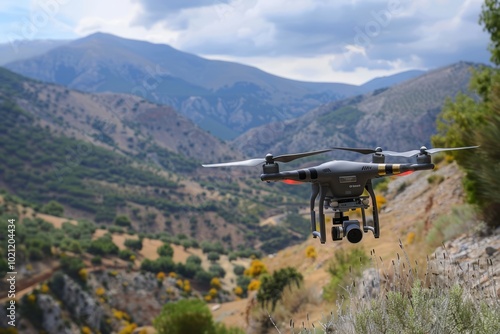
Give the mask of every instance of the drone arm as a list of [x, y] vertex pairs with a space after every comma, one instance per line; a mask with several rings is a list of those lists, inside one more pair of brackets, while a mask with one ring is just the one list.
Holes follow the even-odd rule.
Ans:
[[269, 182], [272, 181], [292, 180], [295, 181], [305, 181], [305, 177], [301, 177], [299, 171], [284, 171], [286, 172], [271, 173], [267, 173], [261, 174], [261, 180]]
[[434, 169], [434, 164], [429, 164], [378, 164], [378, 176], [387, 176], [396, 175], [407, 172], [426, 170]]

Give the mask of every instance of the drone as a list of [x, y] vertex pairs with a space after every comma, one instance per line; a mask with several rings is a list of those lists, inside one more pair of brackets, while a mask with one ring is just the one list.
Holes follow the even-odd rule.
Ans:
[[[375, 149], [342, 147], [336, 147], [320, 150], [300, 153], [280, 155], [275, 157], [271, 154], [267, 154], [264, 158], [253, 159], [223, 163], [203, 164], [202, 167], [226, 167], [243, 166], [250, 167], [262, 164], [261, 180], [266, 182], [285, 181], [294, 181], [311, 183], [312, 189], [310, 200], [310, 214], [311, 230], [313, 238], [319, 238], [321, 244], [325, 244], [327, 236], [325, 218], [325, 210], [333, 210], [331, 236], [333, 241], [339, 241], [345, 237], [350, 243], [357, 243], [361, 241], [364, 233], [372, 232], [375, 238], [380, 238], [378, 210], [372, 179], [417, 171], [434, 169], [431, 159], [432, 154], [444, 151], [459, 150], [477, 148], [478, 146], [451, 148], [434, 148], [428, 149], [423, 145], [420, 149], [403, 152], [384, 151], [379, 146]], [[332, 151], [341, 150], [356, 152], [362, 154], [372, 154], [372, 163], [340, 160], [333, 160], [314, 167], [295, 170], [280, 171], [278, 162], [287, 163], [297, 159]], [[410, 158], [416, 156], [416, 163], [399, 163], [385, 164], [385, 156]], [[361, 221], [349, 218], [346, 213], [356, 209], [361, 209]], [[317, 231], [315, 203], [319, 195], [319, 232]], [[372, 219], [367, 222], [365, 210], [370, 207], [370, 198], [372, 205]]]

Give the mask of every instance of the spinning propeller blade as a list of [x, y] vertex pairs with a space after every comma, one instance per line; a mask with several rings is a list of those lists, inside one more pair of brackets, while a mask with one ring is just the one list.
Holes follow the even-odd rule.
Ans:
[[258, 158], [256, 159], [251, 159], [242, 161], [238, 161], [223, 163], [208, 164], [204, 164], [201, 166], [206, 167], [225, 167], [240, 166], [244, 166], [249, 167], [256, 166], [266, 161], [266, 159], [262, 158]]
[[334, 147], [331, 149], [338, 149], [342, 150], [351, 151], [363, 154], [373, 154], [375, 153], [398, 157], [405, 157], [409, 158], [416, 155], [421, 154], [427, 155], [428, 154], [432, 154], [444, 151], [460, 150], [467, 149], [477, 148], [480, 146], [475, 146], [452, 148], [437, 148], [427, 149], [424, 145], [420, 149], [416, 150], [404, 151], [406, 152], [384, 151], [379, 147], [374, 150], [373, 149], [359, 148]]
[[284, 162], [285, 163], [290, 162], [297, 159], [305, 157], [323, 153], [328, 152], [333, 150], [331, 149], [323, 149], [325, 150], [320, 150], [293, 154], [281, 155], [274, 158], [274, 161]]
[[229, 162], [225, 163], [205, 164], [201, 165], [204, 167], [227, 167], [242, 166], [249, 167], [256, 166], [260, 164], [265, 163], [271, 164], [275, 162], [274, 161], [287, 163], [297, 159], [327, 152], [334, 150], [332, 149], [326, 149], [324, 150], [320, 150], [301, 153], [281, 155], [274, 157], [269, 153], [265, 158], [259, 158], [240, 161]]

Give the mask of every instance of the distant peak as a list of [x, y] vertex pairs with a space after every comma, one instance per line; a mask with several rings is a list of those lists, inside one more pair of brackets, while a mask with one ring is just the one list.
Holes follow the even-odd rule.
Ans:
[[109, 33], [100, 32], [96, 32], [81, 38], [84, 39], [88, 40], [97, 39], [101, 40], [106, 39], [120, 39], [120, 37], [113, 35]]

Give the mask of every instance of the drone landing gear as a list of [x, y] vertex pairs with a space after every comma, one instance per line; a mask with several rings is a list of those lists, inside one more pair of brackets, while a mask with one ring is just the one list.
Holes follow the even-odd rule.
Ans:
[[[369, 196], [362, 196], [350, 198], [342, 198], [338, 199], [327, 196], [328, 186], [326, 185], [313, 183], [310, 201], [311, 225], [312, 234], [314, 238], [319, 238], [322, 244], [326, 242], [326, 233], [324, 209], [332, 208], [334, 214], [332, 222], [333, 224], [331, 234], [333, 241], [341, 240], [345, 237], [350, 243], [357, 243], [361, 241], [364, 233], [372, 232], [375, 238], [379, 238], [380, 231], [378, 217], [378, 209], [371, 181], [370, 179], [365, 186]], [[344, 216], [345, 211], [361, 209], [362, 220], [350, 220], [348, 216]], [[373, 207], [373, 220], [369, 225], [367, 222], [365, 211], [369, 206], [370, 200], [370, 196]], [[318, 195], [319, 195], [319, 204], [319, 223], [320, 231], [318, 232], [316, 228], [316, 224], [315, 201]]]

